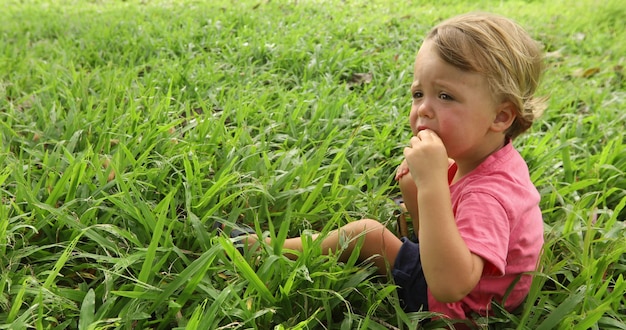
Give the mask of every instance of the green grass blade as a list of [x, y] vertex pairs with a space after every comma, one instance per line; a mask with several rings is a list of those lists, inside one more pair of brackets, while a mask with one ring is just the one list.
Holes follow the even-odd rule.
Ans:
[[29, 278], [24, 278], [20, 289], [13, 299], [10, 311], [7, 318], [7, 322], [9, 323], [13, 322], [16, 318], [21, 308], [24, 301], [23, 300], [24, 295], [28, 286], [26, 282], [32, 280]]
[[[160, 304], [170, 298], [174, 293], [182, 287], [184, 288], [182, 294], [178, 296], [177, 303], [182, 306], [194, 293], [194, 291], [201, 281], [207, 274], [208, 269], [213, 266], [213, 262], [217, 255], [222, 250], [218, 249], [219, 245], [214, 245], [211, 249], [203, 253], [199, 258], [195, 260], [189, 265], [172, 281], [165, 286], [162, 291], [154, 300]], [[150, 311], [153, 312], [158, 306], [154, 305]]]
[[266, 301], [270, 304], [276, 302], [274, 297], [263, 282], [258, 276], [231, 242], [223, 237], [219, 237], [219, 243], [232, 261], [234, 266], [249, 283], [249, 286], [246, 292], [257, 293]]
[[[137, 280], [141, 283], [149, 283], [154, 274], [153, 270], [156, 257], [156, 251], [160, 244], [164, 230], [165, 224], [167, 220], [169, 205], [176, 191], [172, 190], [157, 206], [154, 211], [155, 211], [157, 217], [152, 234], [152, 238], [148, 247], [142, 267]], [[137, 290], [142, 290], [138, 284], [135, 288]]]
[[548, 330], [553, 329], [567, 316], [574, 311], [576, 307], [584, 298], [586, 294], [586, 286], [582, 286], [578, 288], [577, 292], [570, 295], [556, 308], [549, 313], [546, 319], [537, 326], [536, 330]]
[[60, 255], [53, 268], [48, 275], [42, 287], [43, 289], [47, 290], [51, 290], [54, 282], [60, 271], [69, 259], [81, 237], [82, 237], [85, 231], [81, 231], [73, 238], [64, 250], [62, 254]]
[[80, 317], [78, 321], [78, 330], [85, 330], [89, 329], [91, 325], [95, 320], [95, 293], [93, 289], [89, 289], [82, 302], [80, 310]]

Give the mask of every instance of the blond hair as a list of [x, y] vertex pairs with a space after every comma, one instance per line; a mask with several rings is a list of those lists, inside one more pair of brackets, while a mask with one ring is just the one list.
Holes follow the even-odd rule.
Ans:
[[545, 107], [545, 99], [535, 97], [535, 93], [543, 70], [543, 56], [539, 44], [531, 38], [525, 30], [512, 20], [501, 16], [485, 13], [471, 13], [454, 17], [444, 21], [433, 28], [427, 36], [427, 39], [433, 41], [439, 54], [444, 61], [462, 70], [481, 74], [486, 77], [492, 93], [496, 94], [497, 101], [511, 101], [517, 108], [516, 118], [506, 132], [506, 136], [513, 139], [528, 129], [536, 118], [541, 115]]

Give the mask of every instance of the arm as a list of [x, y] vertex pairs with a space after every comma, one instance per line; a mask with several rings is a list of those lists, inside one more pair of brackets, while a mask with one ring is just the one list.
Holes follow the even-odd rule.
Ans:
[[[418, 193], [417, 187], [415, 181], [410, 173], [407, 161], [404, 159], [398, 168], [396, 173], [395, 180], [399, 182], [399, 185], [405, 206], [410, 215], [412, 221], [413, 229], [417, 236], [419, 233], [419, 224]], [[448, 159], [448, 163], [446, 169], [455, 162], [452, 159]]]
[[417, 188], [414, 181], [412, 176], [409, 172], [408, 163], [404, 160], [399, 167], [396, 175], [396, 179], [399, 183], [400, 188], [405, 206], [411, 218], [414, 233], [418, 236], [419, 230], [419, 216], [418, 211]]
[[415, 186], [419, 186], [416, 203], [420, 205], [419, 210], [419, 233], [421, 262], [429, 289], [437, 300], [443, 302], [453, 302], [462, 299], [477, 285], [482, 273], [485, 262], [479, 257], [471, 253], [461, 236], [459, 232], [453, 215], [447, 178], [447, 167], [448, 161], [446, 152], [442, 142], [434, 132], [426, 130], [411, 139], [411, 147], [404, 150], [405, 155]]
[[441, 302], [455, 302], [466, 296], [476, 285], [480, 279], [484, 266], [484, 261], [478, 256], [470, 252], [459, 232], [452, 211], [450, 200], [449, 189], [446, 182], [434, 182], [421, 186], [418, 196], [418, 203], [423, 205], [420, 209], [420, 230], [419, 235], [422, 267], [429, 287], [434, 297]]

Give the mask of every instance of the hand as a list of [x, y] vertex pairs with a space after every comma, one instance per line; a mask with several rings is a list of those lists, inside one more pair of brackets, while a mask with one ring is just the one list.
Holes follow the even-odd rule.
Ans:
[[403, 160], [401, 164], [400, 164], [398, 168], [395, 176], [395, 180], [398, 181], [404, 176], [409, 173], [409, 168], [407, 163], [406, 160]]
[[421, 186], [426, 182], [430, 180], [442, 180], [447, 183], [447, 171], [449, 163], [445, 147], [439, 136], [434, 131], [426, 129], [421, 131], [415, 136], [410, 139], [410, 147], [404, 148], [404, 156], [410, 172], [417, 186]]

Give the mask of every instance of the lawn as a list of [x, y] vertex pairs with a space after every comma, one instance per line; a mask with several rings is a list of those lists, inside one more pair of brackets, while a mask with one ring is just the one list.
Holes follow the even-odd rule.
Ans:
[[[413, 329], [428, 313], [405, 314], [401, 309], [392, 283], [376, 275], [374, 268], [353, 258], [341, 264], [336, 255], [324, 256], [317, 242], [306, 240], [307, 248], [295, 262], [283, 256], [280, 243], [288, 236], [329, 231], [346, 222], [367, 217], [377, 219], [394, 229], [397, 208], [391, 198], [400, 192], [392, 177], [410, 137], [408, 122], [413, 59], [425, 33], [443, 18], [471, 10], [491, 11], [514, 18], [544, 45], [547, 68], [539, 93], [550, 97], [547, 112], [515, 145], [529, 165], [532, 179], [541, 193], [546, 242], [540, 265], [525, 305], [511, 314], [494, 305], [494, 314], [477, 320], [487, 329], [626, 329], [626, 91], [625, 66], [626, 58], [626, 3], [618, 0], [598, 1], [382, 1], [301, 0], [139, 1], [2, 0], [0, 34], [0, 329], [167, 329], [178, 328], [201, 329]], [[211, 230], [215, 222], [248, 225], [274, 241], [239, 254], [231, 240]], [[426, 330], [446, 325], [440, 322], [430, 322]]]

